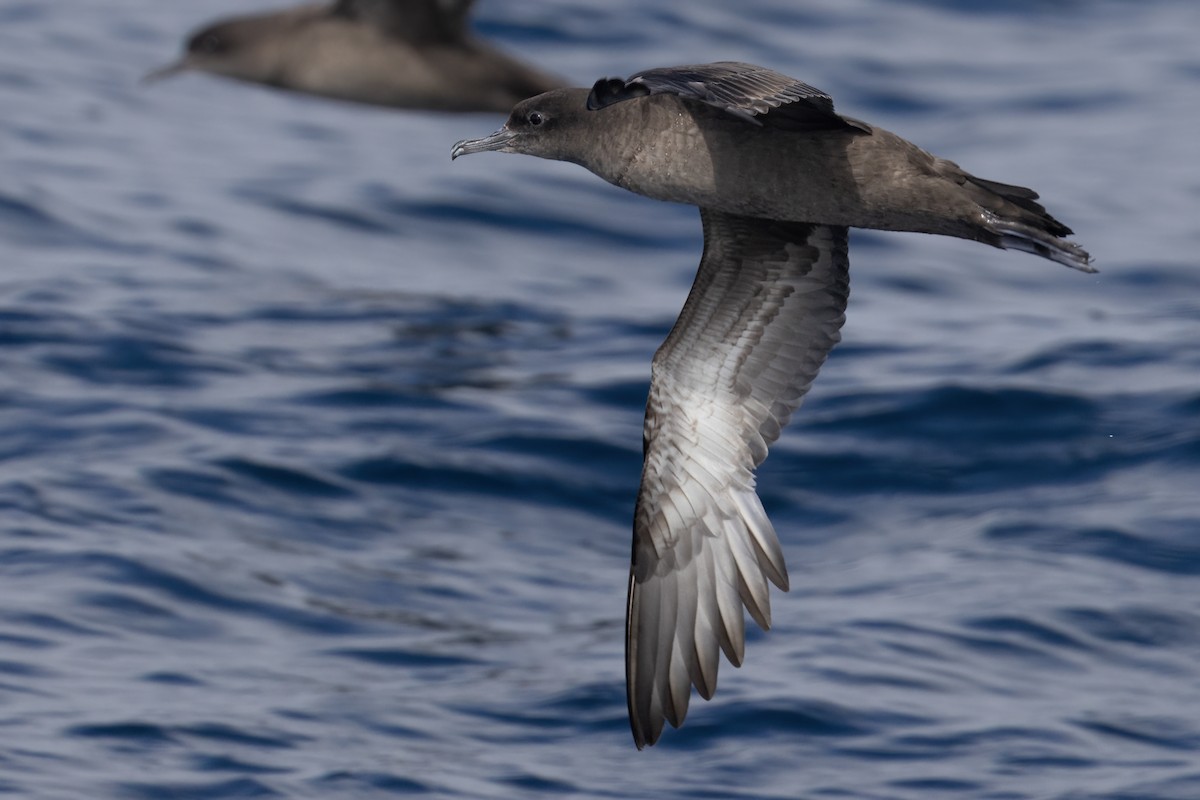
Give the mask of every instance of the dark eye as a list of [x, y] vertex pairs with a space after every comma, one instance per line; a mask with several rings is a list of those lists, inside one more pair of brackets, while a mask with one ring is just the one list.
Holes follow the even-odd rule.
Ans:
[[211, 32], [207, 32], [199, 35], [192, 41], [190, 49], [194, 52], [213, 54], [220, 52], [224, 49], [225, 43], [223, 37], [216, 33]]
[[540, 111], [531, 111], [527, 116], [527, 122], [533, 126], [538, 126], [544, 123], [545, 117]]

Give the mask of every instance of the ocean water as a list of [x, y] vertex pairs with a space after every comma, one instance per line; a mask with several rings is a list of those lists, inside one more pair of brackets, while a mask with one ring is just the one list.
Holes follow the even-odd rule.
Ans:
[[775, 629], [751, 634], [744, 668], [723, 667], [716, 699], [694, 702], [686, 726], [635, 752], [625, 718], [622, 647], [625, 580], [650, 358], [685, 298], [701, 249], [695, 210], [632, 197], [573, 166], [489, 153], [450, 163], [450, 144], [498, 128], [497, 115], [448, 116], [357, 108], [193, 75], [143, 88], [141, 74], [174, 57], [186, 31], [247, 3], [11, 0], [0, 6], [0, 795], [24, 798], [678, 798], [1190, 800], [1200, 797], [1200, 90], [1200, 6], [1192, 0], [988, 3], [946, 0], [481, 2], [476, 27], [511, 51], [582, 84], [652, 66], [736, 58], [769, 65], [831, 92], [841, 111], [893, 130], [987, 178], [1034, 186], [1095, 257], [1101, 273], [1087, 276], [1029, 256], [936, 237], [855, 232], [852, 243], [852, 295], [843, 340], [760, 474], [761, 493], [783, 541], [794, 590], [773, 596]]

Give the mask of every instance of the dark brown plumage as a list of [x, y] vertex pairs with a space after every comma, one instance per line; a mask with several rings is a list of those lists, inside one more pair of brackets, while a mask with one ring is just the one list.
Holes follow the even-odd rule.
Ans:
[[278, 12], [221, 20], [191, 35], [182, 59], [147, 76], [151, 80], [190, 70], [341, 100], [399, 108], [445, 111], [507, 111], [519, 100], [559, 87], [562, 82], [495, 49], [469, 33], [467, 18], [473, 0], [341, 0], [327, 5], [307, 5]]
[[786, 591], [789, 582], [778, 540], [755, 492], [754, 471], [798, 406], [840, 333], [848, 292], [847, 227], [942, 234], [1030, 252], [1085, 272], [1093, 271], [1087, 251], [1064, 239], [1072, 231], [1048, 214], [1031, 189], [978, 178], [888, 131], [837, 114], [827, 94], [761, 66], [728, 62], [644, 71], [628, 79], [602, 79], [591, 89], [559, 89], [517, 104], [504, 127], [487, 138], [456, 143], [452, 157], [494, 149], [578, 163], [611, 183], [654, 198], [699, 206], [706, 241], [697, 278], [678, 321], [654, 359], [644, 432], [645, 462], [635, 515], [627, 617], [627, 694], [632, 731], [638, 748], [656, 742], [665, 723], [682, 724], [692, 686], [707, 699], [716, 689], [718, 651], [739, 666], [744, 650], [743, 606], [763, 629], [770, 625], [769, 582]]

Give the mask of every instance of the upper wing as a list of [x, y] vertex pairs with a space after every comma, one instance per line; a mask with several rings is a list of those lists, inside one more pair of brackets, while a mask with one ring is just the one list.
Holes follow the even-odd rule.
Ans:
[[362, 21], [400, 39], [421, 43], [456, 40], [467, 29], [467, 17], [474, 0], [336, 0], [332, 14]]
[[760, 627], [770, 627], [768, 580], [785, 591], [789, 585], [778, 539], [755, 491], [754, 470], [801, 401], [840, 334], [849, 290], [846, 228], [747, 218], [701, 209], [706, 244], [694, 285], [678, 320], [654, 359], [644, 432], [645, 462], [635, 515], [633, 551], [627, 613], [626, 669], [628, 706], [637, 747], [657, 741], [665, 720], [678, 727], [685, 717], [692, 685], [708, 700], [716, 688], [719, 647], [736, 667], [744, 653], [743, 603]]
[[594, 84], [587, 101], [587, 108], [594, 110], [637, 97], [658, 94], [671, 94], [709, 104], [753, 124], [808, 131], [853, 128], [870, 130], [864, 124], [847, 120], [836, 113], [830, 96], [807, 84], [766, 68], [739, 62], [717, 62], [708, 64], [653, 69], [639, 73], [626, 80], [615, 78], [601, 79]]

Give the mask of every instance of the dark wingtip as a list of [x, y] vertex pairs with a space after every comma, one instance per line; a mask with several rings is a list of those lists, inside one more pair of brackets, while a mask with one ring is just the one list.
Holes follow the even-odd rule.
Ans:
[[647, 737], [637, 710], [634, 705], [633, 695], [627, 691], [628, 717], [633, 739], [637, 750], [641, 751], [648, 745], [654, 745], [654, 740]]
[[619, 102], [637, 97], [649, 95], [650, 91], [647, 87], [639, 83], [627, 83], [624, 79], [614, 78], [605, 78], [596, 81], [587, 98], [587, 109], [594, 111]]

